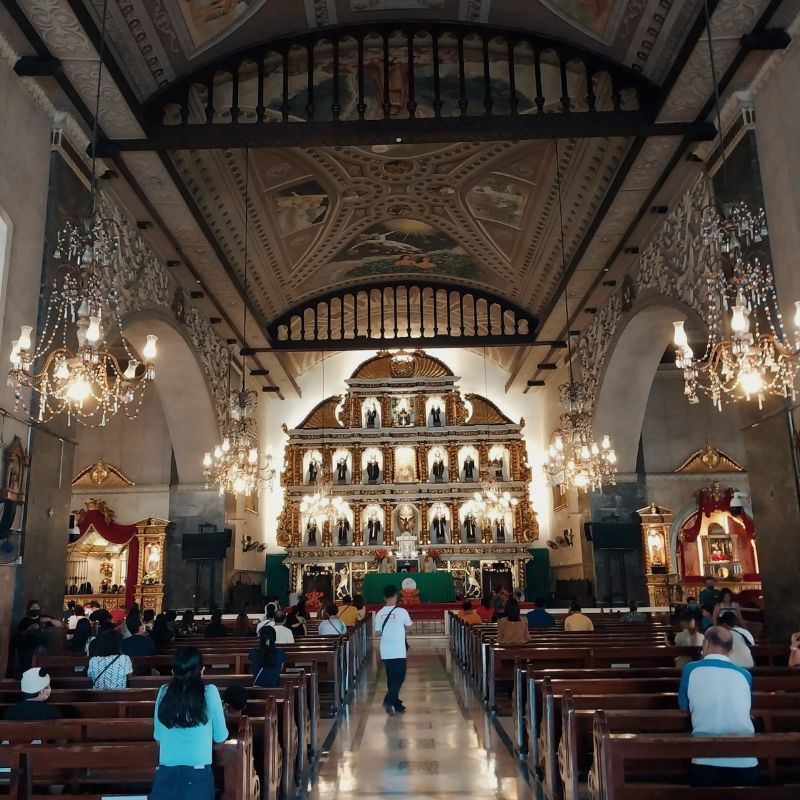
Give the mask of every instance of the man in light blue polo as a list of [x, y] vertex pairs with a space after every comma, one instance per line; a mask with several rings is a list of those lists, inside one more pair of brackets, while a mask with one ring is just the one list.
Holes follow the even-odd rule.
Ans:
[[[722, 626], [713, 626], [706, 631], [702, 650], [704, 659], [687, 664], [682, 671], [679, 692], [679, 705], [681, 709], [690, 711], [694, 736], [753, 736], [754, 729], [751, 717], [752, 677], [748, 671], [731, 662], [729, 657], [733, 647], [733, 633]], [[690, 779], [693, 786], [744, 786], [757, 785], [759, 781], [758, 760], [750, 757], [733, 758], [697, 758], [692, 761]]]

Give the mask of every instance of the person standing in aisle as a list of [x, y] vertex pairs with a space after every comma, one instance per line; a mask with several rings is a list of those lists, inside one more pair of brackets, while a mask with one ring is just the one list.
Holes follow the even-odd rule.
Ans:
[[380, 653], [386, 673], [387, 689], [383, 704], [387, 714], [391, 716], [404, 713], [406, 709], [400, 699], [399, 694], [406, 676], [407, 652], [406, 629], [413, 625], [407, 610], [397, 607], [397, 588], [393, 585], [388, 585], [383, 592], [386, 604], [377, 614], [375, 620], [375, 629], [380, 636]]

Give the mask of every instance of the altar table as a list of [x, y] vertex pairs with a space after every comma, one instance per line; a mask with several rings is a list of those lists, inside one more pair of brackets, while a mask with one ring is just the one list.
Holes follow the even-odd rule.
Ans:
[[456, 598], [453, 576], [450, 572], [442, 571], [427, 573], [367, 573], [362, 584], [362, 593], [365, 603], [370, 604], [383, 603], [383, 588], [391, 584], [395, 586], [400, 594], [402, 588], [403, 579], [411, 578], [415, 581], [422, 603], [435, 602], [454, 602]]

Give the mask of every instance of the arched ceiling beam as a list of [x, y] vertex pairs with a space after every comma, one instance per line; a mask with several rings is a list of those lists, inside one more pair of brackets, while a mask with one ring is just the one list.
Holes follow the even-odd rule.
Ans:
[[235, 147], [311, 146], [517, 139], [674, 135], [710, 138], [714, 132], [711, 124], [656, 123], [659, 89], [636, 71], [584, 48], [538, 34], [474, 24], [414, 21], [378, 23], [321, 30], [263, 43], [223, 57], [174, 82], [152, 97], [141, 109], [147, 137], [102, 143], [103, 155], [126, 150], [213, 149]]

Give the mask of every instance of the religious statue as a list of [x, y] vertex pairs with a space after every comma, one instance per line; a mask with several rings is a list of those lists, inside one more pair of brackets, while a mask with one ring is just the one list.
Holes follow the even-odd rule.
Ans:
[[498, 457], [492, 459], [490, 463], [494, 470], [494, 474], [495, 478], [499, 479], [503, 479], [503, 459]]
[[426, 554], [423, 560], [422, 565], [422, 573], [432, 573], [436, 571], [436, 562], [431, 556]]
[[431, 413], [432, 423], [433, 427], [441, 427], [441, 409], [438, 404], [432, 408]]
[[480, 597], [482, 593], [480, 580], [477, 568], [473, 565], [467, 566], [466, 581], [467, 584], [464, 590], [464, 596], [468, 598], [473, 597]]
[[401, 406], [398, 412], [397, 418], [398, 426], [405, 427], [409, 426], [411, 423], [411, 419], [410, 414], [408, 410], [405, 406]]
[[367, 535], [367, 542], [371, 545], [378, 544], [381, 536], [382, 528], [380, 520], [377, 517], [377, 513], [373, 510], [370, 514], [366, 527]]
[[377, 409], [376, 405], [373, 403], [367, 407], [366, 414], [366, 428], [376, 428]]
[[495, 520], [495, 542], [506, 542], [506, 533], [505, 520], [501, 517]]
[[313, 458], [309, 462], [307, 476], [307, 484], [316, 484], [319, 466], [318, 462]]
[[471, 455], [467, 455], [464, 461], [464, 482], [474, 482], [475, 462]]
[[347, 566], [344, 566], [338, 570], [337, 577], [336, 594], [336, 598], [339, 599], [349, 594], [349, 575]]
[[368, 462], [366, 471], [367, 473], [368, 483], [373, 485], [377, 483], [380, 477], [380, 468], [376, 456], [372, 455]]
[[399, 525], [401, 533], [410, 534], [408, 533], [413, 533], [414, 519], [413, 511], [409, 507], [403, 507], [400, 511], [398, 518]]
[[343, 456], [338, 459], [337, 464], [337, 483], [346, 483], [347, 479], [348, 465], [346, 456]]
[[471, 511], [464, 517], [464, 532], [466, 536], [466, 541], [469, 543], [476, 543], [477, 521], [475, 516]]
[[379, 567], [379, 573], [383, 574], [387, 574], [393, 572], [393, 566], [391, 558], [387, 555], [381, 559]]
[[145, 573], [149, 575], [157, 575], [160, 563], [160, 550], [158, 545], [154, 544], [150, 544], [147, 549], [145, 563]]
[[339, 545], [345, 545], [349, 543], [350, 523], [346, 516], [340, 516], [337, 521], [338, 540], [337, 540]]
[[415, 455], [413, 449], [404, 447], [398, 449], [396, 453], [396, 463], [395, 478], [397, 482], [402, 483], [416, 482], [416, 476]]
[[317, 537], [318, 529], [316, 521], [312, 519], [308, 521], [306, 529], [307, 539], [307, 546], [317, 546]]
[[435, 542], [440, 544], [446, 542], [447, 530], [447, 519], [442, 513], [436, 512], [433, 517], [432, 521], [431, 530], [432, 535]]
[[432, 465], [432, 475], [435, 482], [442, 482], [444, 479], [444, 475], [445, 467], [442, 455], [440, 451], [436, 451]]

